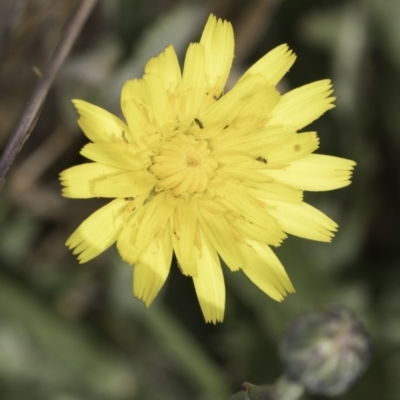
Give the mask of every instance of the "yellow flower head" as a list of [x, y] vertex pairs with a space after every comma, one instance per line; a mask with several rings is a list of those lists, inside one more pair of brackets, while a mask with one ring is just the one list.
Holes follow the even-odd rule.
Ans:
[[225, 307], [225, 291], [220, 257], [231, 271], [242, 270], [254, 284], [278, 302], [294, 289], [282, 265], [269, 246], [277, 246], [290, 234], [318, 241], [330, 241], [338, 227], [331, 219], [303, 201], [303, 191], [321, 191], [341, 188], [349, 184], [354, 161], [313, 153], [318, 147], [319, 141], [316, 132], [297, 132], [333, 107], [331, 83], [327, 80], [317, 81], [281, 95], [275, 87], [295, 61], [295, 56], [284, 44], [269, 52], [248, 70], [227, 94], [224, 90], [234, 55], [234, 38], [231, 24], [210, 15], [199, 43], [191, 43], [187, 51], [182, 73], [174, 49], [170, 46], [146, 64], [144, 78], [127, 81], [122, 90], [121, 105], [126, 123], [104, 110], [81, 100], [73, 100], [80, 115], [78, 123], [91, 142], [80, 153], [92, 162], [70, 168], [61, 173], [64, 196], [74, 198], [104, 197], [114, 199], [83, 222], [66, 242], [83, 264], [103, 252], [115, 242], [122, 258], [134, 267], [133, 293], [147, 305], [151, 304], [167, 278], [174, 252], [183, 275], [191, 276], [206, 322], [222, 321]]

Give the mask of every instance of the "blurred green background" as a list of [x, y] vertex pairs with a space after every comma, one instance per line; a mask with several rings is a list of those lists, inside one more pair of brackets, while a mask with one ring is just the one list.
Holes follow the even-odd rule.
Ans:
[[[11, 170], [0, 200], [0, 399], [9, 400], [222, 400], [240, 389], [241, 382], [266, 383], [276, 381], [282, 370], [276, 353], [278, 339], [290, 319], [303, 311], [335, 303], [347, 304], [367, 326], [373, 342], [373, 358], [369, 369], [353, 388], [337, 399], [400, 399], [400, 192], [400, 2], [395, 0], [246, 0], [191, 1], [167, 0], [100, 0], [57, 78], [48, 97], [38, 123]], [[209, 12], [232, 21], [236, 39], [235, 60], [228, 87], [251, 65], [276, 45], [287, 42], [299, 57], [279, 89], [283, 91], [323, 78], [333, 79], [337, 106], [313, 125], [321, 138], [320, 152], [354, 159], [358, 162], [352, 186], [339, 191], [306, 195], [306, 200], [324, 211], [341, 225], [338, 234], [330, 245], [290, 237], [277, 251], [298, 292], [280, 304], [265, 296], [240, 273], [226, 273], [227, 305], [224, 324], [205, 325], [191, 282], [174, 267], [164, 288], [148, 311], [131, 295], [131, 267], [122, 262], [114, 248], [87, 264], [81, 266], [63, 244], [78, 224], [103, 202], [99, 200], [73, 200], [60, 197], [59, 171], [84, 161], [77, 151], [87, 142], [76, 123], [76, 115], [70, 100], [77, 97], [98, 104], [119, 115], [119, 92], [126, 79], [141, 76], [145, 62], [172, 42], [181, 60], [189, 42], [198, 40]], [[19, 15], [11, 16], [16, 0], [0, 0], [0, 33], [14, 17], [9, 36], [0, 35], [0, 146], [4, 148], [38, 79], [34, 71], [43, 70], [77, 1], [69, 0], [24, 0]]]

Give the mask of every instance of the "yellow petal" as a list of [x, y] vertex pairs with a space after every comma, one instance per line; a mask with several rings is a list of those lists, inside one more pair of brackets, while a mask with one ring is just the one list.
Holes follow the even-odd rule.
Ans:
[[317, 154], [311, 154], [301, 159], [297, 160], [292, 163], [283, 169], [268, 170], [267, 175], [281, 182], [302, 190], [313, 191], [323, 191], [332, 190], [344, 187], [350, 184], [350, 180], [353, 168], [356, 163], [354, 161], [342, 158]]
[[87, 198], [98, 197], [93, 190], [95, 183], [107, 177], [108, 177], [125, 172], [118, 168], [96, 163], [88, 163], [75, 166], [63, 171], [60, 175], [61, 184], [65, 186], [62, 191], [63, 196], [71, 198]]
[[314, 151], [319, 147], [319, 138], [315, 132], [305, 132], [292, 136], [278, 146], [260, 148], [259, 152], [264, 156], [267, 166], [284, 165], [305, 157]]
[[69, 238], [66, 243], [67, 247], [73, 250], [73, 254], [78, 255], [78, 259], [80, 263], [84, 263], [99, 255], [112, 245], [116, 241], [123, 224], [123, 212], [127, 205], [127, 201], [123, 199], [115, 199], [95, 212], [80, 225]]
[[118, 236], [117, 241], [117, 248], [119, 252], [122, 259], [129, 264], [133, 266], [137, 262], [138, 258], [141, 254], [138, 254], [135, 246], [138, 228], [137, 226], [129, 225], [125, 225]]
[[206, 95], [205, 63], [204, 47], [197, 43], [190, 44], [186, 54], [183, 72], [182, 85], [182, 94], [179, 115], [180, 120], [190, 124], [198, 114], [201, 105]]
[[259, 239], [261, 235], [263, 240], [271, 244], [278, 246], [282, 240], [286, 236], [278, 225], [275, 219], [259, 204], [252, 198], [248, 196], [241, 190], [230, 187], [225, 198], [219, 200], [219, 203], [227, 210], [231, 211], [229, 214], [232, 219], [232, 223], [239, 232], [243, 232], [245, 236], [250, 235]]
[[294, 127], [298, 130], [309, 124], [321, 116], [325, 112], [334, 107], [333, 102], [336, 98], [328, 96], [333, 92], [330, 80], [320, 80], [295, 89], [287, 93], [281, 97], [280, 101], [273, 111], [269, 124], [276, 124], [289, 125]]
[[135, 144], [141, 145], [140, 137], [146, 134], [155, 132], [155, 127], [149, 122], [148, 105], [144, 103], [145, 101], [146, 91], [144, 80], [133, 79], [126, 82], [122, 88], [121, 99], [121, 108], [125, 118], [129, 126], [130, 133]]
[[222, 129], [231, 123], [240, 124], [241, 120], [249, 116], [256, 122], [266, 119], [270, 113], [278, 103], [280, 98], [279, 93], [272, 87], [266, 85], [264, 80], [261, 75], [254, 75], [247, 80], [230, 91], [210, 107], [204, 114], [202, 121], [205, 127], [209, 124], [220, 121]]
[[123, 136], [128, 130], [127, 125], [114, 115], [101, 108], [82, 100], [72, 100], [80, 116], [78, 120], [78, 123], [85, 135], [93, 142], [108, 142], [117, 139], [123, 140]]
[[150, 163], [150, 158], [146, 159], [142, 156], [137, 155], [137, 148], [127, 143], [90, 143], [83, 147], [80, 153], [85, 157], [93, 161], [126, 170], [136, 171], [144, 169], [148, 167]]
[[286, 232], [293, 235], [316, 241], [330, 242], [334, 234], [337, 230], [337, 224], [323, 213], [317, 209], [305, 203], [295, 204], [276, 202], [271, 202], [269, 213], [276, 218], [280, 227]]
[[277, 84], [288, 71], [293, 64], [296, 58], [295, 54], [290, 50], [286, 44], [284, 44], [275, 48], [269, 52], [258, 61], [251, 67], [245, 73], [238, 82], [239, 83], [255, 74], [262, 74], [267, 83], [272, 86], [276, 86]]
[[200, 230], [201, 251], [195, 248], [198, 273], [196, 277], [193, 277], [194, 286], [206, 322], [211, 322], [213, 323], [222, 322], [224, 316], [225, 302], [225, 287], [223, 275], [217, 252], [204, 233]]
[[110, 198], [121, 197], [128, 198], [150, 193], [154, 186], [156, 181], [154, 175], [147, 171], [136, 171], [132, 172], [126, 172], [121, 174], [108, 177], [98, 181], [93, 184], [93, 192], [99, 197]]
[[162, 52], [157, 56], [150, 59], [145, 67], [145, 74], [156, 74], [159, 76], [165, 90], [172, 92], [179, 86], [181, 79], [181, 73], [178, 59], [174, 49], [172, 45], [170, 45]]
[[161, 132], [164, 125], [173, 121], [169, 99], [158, 74], [146, 74], [143, 78], [145, 86], [145, 96], [144, 105], [146, 106], [149, 120], [156, 128], [156, 132]]
[[293, 137], [297, 134], [293, 127], [271, 125], [273, 126], [268, 125], [262, 128], [251, 131], [241, 135], [237, 134], [233, 135], [228, 132], [225, 134], [221, 134], [212, 138], [210, 141], [211, 145], [216, 148], [216, 152], [221, 151], [226, 151], [239, 149], [256, 157], [261, 155], [260, 149], [273, 146], [278, 146]]
[[278, 225], [276, 221], [272, 218], [270, 214], [265, 212], [265, 215], [272, 221], [271, 226], [269, 225], [255, 224], [245, 218], [235, 218], [229, 219], [231, 226], [238, 232], [240, 236], [246, 239], [250, 239], [254, 240], [261, 241], [268, 244], [268, 245], [279, 246], [281, 243], [287, 236], [283, 231]]
[[215, 172], [215, 177], [222, 181], [231, 180], [237, 181], [241, 183], [250, 181], [255, 182], [265, 182], [272, 181], [272, 179], [268, 177], [264, 171], [257, 171], [253, 169], [247, 168], [247, 166], [243, 167], [242, 165], [232, 166], [234, 167], [227, 166], [223, 166]]
[[229, 22], [218, 19], [213, 15], [210, 15], [203, 32], [200, 42], [204, 47], [205, 51], [205, 61], [206, 59], [205, 71], [208, 83], [207, 91], [213, 90], [215, 96], [219, 97], [223, 90], [228, 78], [234, 55], [234, 38], [232, 26]]
[[284, 268], [269, 246], [264, 243], [248, 240], [249, 247], [243, 246], [243, 256], [245, 257], [246, 263], [245, 267], [243, 267], [243, 271], [252, 282], [273, 299], [277, 301], [282, 301], [286, 294], [295, 292], [293, 286]]
[[206, 235], [228, 267], [234, 272], [244, 265], [244, 262], [239, 249], [240, 241], [243, 241], [238, 232], [233, 229], [223, 215], [219, 213], [211, 213], [206, 210], [202, 210], [201, 214], [199, 214], [199, 219], [200, 225], [205, 235]]
[[172, 258], [172, 247], [170, 233], [166, 228], [161, 239], [153, 241], [149, 247], [140, 257], [134, 266], [133, 283], [133, 292], [135, 297], [144, 302], [146, 307], [149, 307], [167, 279], [170, 269]]
[[[166, 192], [159, 193], [161, 194], [156, 195], [139, 210], [137, 219], [138, 229], [135, 244], [135, 249], [131, 258], [140, 257], [143, 252], [146, 251], [154, 239], [158, 237], [162, 234], [171, 215], [173, 210], [172, 207], [166, 199]], [[136, 223], [134, 220], [132, 223]]]
[[143, 195], [129, 201], [125, 212], [125, 222], [117, 240], [117, 247], [122, 259], [131, 265], [135, 265], [141, 255], [142, 255], [143, 251], [138, 251], [136, 244], [136, 242], [138, 231], [143, 214], [146, 211], [143, 206], [144, 202], [148, 199], [148, 195]]
[[175, 208], [173, 216], [171, 219], [171, 234], [174, 251], [176, 255], [181, 271], [184, 275], [191, 276], [197, 276], [197, 264], [194, 257], [195, 257], [194, 249], [195, 245], [195, 235], [198, 228], [197, 225], [197, 205], [193, 202], [188, 202], [190, 203], [180, 205]]
[[241, 166], [245, 164], [256, 164], [254, 157], [245, 152], [239, 150], [233, 151], [231, 150], [227, 151], [216, 149], [213, 153], [213, 157], [217, 162], [219, 164], [229, 165], [228, 166], [241, 164]]
[[286, 185], [276, 181], [264, 182], [254, 182], [248, 181], [242, 186], [245, 193], [256, 199], [260, 200], [267, 204], [271, 201], [279, 201], [291, 203], [300, 203], [303, 198], [303, 192], [288, 185]]

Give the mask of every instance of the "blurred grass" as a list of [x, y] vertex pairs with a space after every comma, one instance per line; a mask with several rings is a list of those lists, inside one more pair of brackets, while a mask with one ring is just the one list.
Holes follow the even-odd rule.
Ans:
[[[219, 400], [238, 390], [243, 380], [259, 383], [273, 382], [281, 373], [276, 353], [276, 341], [290, 318], [307, 309], [340, 302], [353, 309], [367, 325], [375, 347], [371, 369], [342, 399], [400, 399], [400, 256], [399, 252], [400, 114], [399, 3], [393, 0], [279, 0], [225, 0], [204, 2], [169, 0], [103, 0], [92, 15], [47, 100], [41, 118], [11, 172], [0, 203], [0, 398], [8, 400], [31, 399], [78, 400], [138, 399], [143, 400], [179, 399]], [[232, 21], [239, 44], [229, 85], [252, 63], [276, 45], [287, 42], [299, 56], [282, 86], [283, 91], [327, 76], [333, 79], [338, 106], [313, 125], [321, 137], [321, 151], [357, 160], [353, 185], [341, 191], [306, 195], [306, 199], [339, 222], [340, 230], [331, 245], [290, 238], [277, 251], [298, 292], [281, 303], [272, 302], [240, 273], [226, 273], [227, 305], [225, 322], [217, 326], [205, 325], [190, 281], [174, 270], [164, 289], [148, 311], [131, 296], [131, 268], [123, 264], [114, 250], [81, 267], [63, 245], [74, 228], [99, 205], [99, 201], [75, 201], [61, 198], [57, 175], [62, 169], [83, 161], [77, 152], [86, 141], [76, 125], [76, 116], [69, 99], [82, 98], [119, 113], [119, 90], [126, 79], [141, 75], [146, 60], [172, 42], [182, 60], [187, 43], [197, 39], [210, 10]], [[37, 78], [31, 67], [43, 68], [54, 46], [63, 24], [76, 2], [31, 0], [13, 26], [0, 60], [0, 145], [4, 145]], [[4, 0], [0, 3], [0, 29], [5, 25], [14, 1]]]

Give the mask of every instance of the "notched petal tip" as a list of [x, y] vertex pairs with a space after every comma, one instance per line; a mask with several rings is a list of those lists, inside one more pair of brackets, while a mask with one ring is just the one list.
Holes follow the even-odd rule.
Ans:
[[67, 240], [66, 245], [69, 249], [73, 250], [73, 254], [77, 256], [79, 262], [84, 263], [96, 257], [110, 247], [116, 241], [122, 226], [122, 214], [125, 207], [125, 201], [122, 199], [117, 199], [112, 201], [95, 212], [80, 224], [80, 225]]
[[333, 103], [336, 97], [329, 97], [333, 93], [332, 84], [328, 78], [324, 80], [316, 81], [294, 89], [284, 94], [272, 114], [270, 124], [281, 124], [287, 126], [293, 126], [297, 131], [308, 125], [326, 112], [334, 107]]
[[150, 300], [143, 294], [137, 294], [133, 293], [134, 298], [142, 303], [146, 309], [148, 309], [152, 303], [154, 299], [154, 298]]
[[72, 101], [77, 110], [79, 115], [78, 124], [91, 142], [109, 142], [117, 138], [121, 139], [124, 132], [128, 131], [127, 125], [116, 116], [102, 108], [82, 100], [74, 99]]
[[296, 291], [290, 280], [289, 280], [284, 289], [284, 291], [276, 287], [280, 294], [280, 297], [278, 298], [273, 298], [273, 300], [278, 301], [276, 302], [281, 303], [286, 300], [289, 295], [292, 295], [296, 293]]
[[217, 96], [221, 94], [228, 78], [234, 55], [234, 35], [231, 23], [225, 20], [217, 19], [212, 13], [208, 19], [202, 34], [200, 41], [200, 45], [204, 46], [205, 54], [205, 72], [208, 79], [208, 86], [207, 91]]
[[205, 317], [205, 322], [209, 324], [213, 324], [216, 325], [218, 323], [222, 323], [223, 321], [223, 316], [221, 317], [215, 317], [209, 318]]
[[296, 56], [287, 44], [283, 44], [270, 51], [248, 69], [238, 82], [240, 82], [255, 74], [262, 74], [268, 83], [268, 84], [273, 86], [277, 85], [282, 78], [289, 70], [296, 60]]
[[82, 108], [84, 108], [85, 104], [91, 104], [83, 100], [79, 99], [72, 99], [71, 101], [75, 107], [78, 111]]

